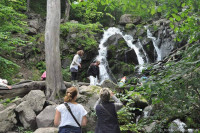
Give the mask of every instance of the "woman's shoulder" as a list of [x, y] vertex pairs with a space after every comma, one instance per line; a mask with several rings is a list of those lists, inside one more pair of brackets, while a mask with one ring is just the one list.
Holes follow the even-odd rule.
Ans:
[[66, 108], [64, 104], [63, 103], [59, 105], [55, 108], [55, 109], [59, 111], [60, 112], [66, 111], [65, 110]]

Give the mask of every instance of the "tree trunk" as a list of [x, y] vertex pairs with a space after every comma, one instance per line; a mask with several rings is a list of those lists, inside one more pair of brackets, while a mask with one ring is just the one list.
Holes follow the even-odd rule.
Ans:
[[46, 21], [45, 38], [45, 50], [46, 70], [47, 74], [46, 79], [46, 96], [48, 100], [54, 100], [56, 95], [59, 96], [59, 91], [63, 85], [63, 80], [61, 72], [61, 68], [60, 51], [59, 45], [60, 25], [60, 19], [61, 13], [60, 0], [47, 0], [47, 17]]
[[67, 0], [65, 0], [65, 5], [66, 3], [65, 7], [66, 5], [65, 9], [64, 22], [67, 22], [69, 20], [70, 6], [69, 1]]
[[30, 0], [27, 0], [27, 12], [31, 11], [30, 10]]

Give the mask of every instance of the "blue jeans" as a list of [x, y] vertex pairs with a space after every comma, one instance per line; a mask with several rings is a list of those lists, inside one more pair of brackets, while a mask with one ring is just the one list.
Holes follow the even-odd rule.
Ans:
[[57, 133], [81, 133], [81, 131], [80, 127], [76, 127], [68, 125], [61, 127], [59, 127], [59, 132]]

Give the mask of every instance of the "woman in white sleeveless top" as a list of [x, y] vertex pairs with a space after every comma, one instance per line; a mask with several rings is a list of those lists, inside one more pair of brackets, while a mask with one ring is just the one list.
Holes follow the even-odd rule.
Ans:
[[87, 120], [86, 116], [87, 112], [82, 105], [77, 103], [76, 101], [78, 92], [77, 88], [73, 87], [71, 87], [67, 89], [66, 94], [64, 98], [64, 102], [56, 107], [56, 111], [54, 121], [54, 125], [59, 127], [59, 133], [72, 133], [70, 132], [77, 133], [81, 133], [81, 129], [80, 128], [64, 104], [66, 102], [69, 106], [70, 107], [73, 114], [78, 122], [81, 126], [86, 126]]

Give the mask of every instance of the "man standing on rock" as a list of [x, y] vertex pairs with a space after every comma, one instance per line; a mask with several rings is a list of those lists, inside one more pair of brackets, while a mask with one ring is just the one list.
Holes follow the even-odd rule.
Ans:
[[100, 61], [96, 61], [96, 62], [91, 64], [88, 70], [88, 74], [90, 81], [90, 85], [95, 85], [96, 86], [99, 80], [99, 67]]

